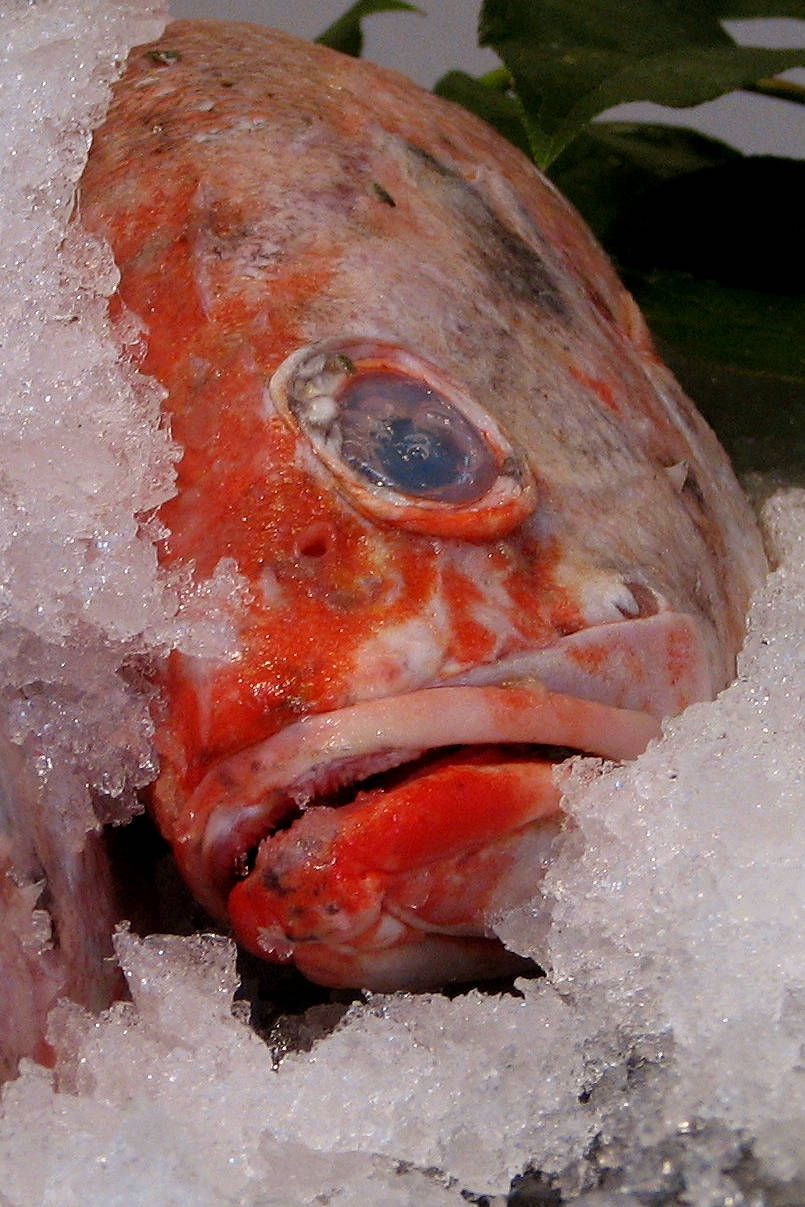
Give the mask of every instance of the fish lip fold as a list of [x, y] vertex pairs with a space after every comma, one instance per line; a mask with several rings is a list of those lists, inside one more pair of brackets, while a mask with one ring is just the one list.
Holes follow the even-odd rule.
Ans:
[[[197, 895], [213, 914], [226, 918], [228, 893], [245, 871], [244, 857], [279, 828], [306, 794], [314, 800], [318, 785], [330, 783], [334, 773], [337, 784], [357, 783], [378, 770], [378, 755], [385, 770], [411, 762], [424, 753], [441, 747], [519, 744], [557, 746], [618, 761], [636, 756], [660, 731], [659, 720], [650, 713], [550, 691], [534, 679], [503, 685], [438, 685], [310, 716], [214, 766], [192, 795], [189, 812], [203, 818], [200, 830], [179, 850], [183, 871]], [[359, 773], [343, 781], [337, 772], [352, 762]]]

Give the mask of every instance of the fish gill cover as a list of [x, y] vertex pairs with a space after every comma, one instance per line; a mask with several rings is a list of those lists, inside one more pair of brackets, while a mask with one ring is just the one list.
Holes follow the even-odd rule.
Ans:
[[[803, 1034], [802, 766], [802, 496], [791, 492], [767, 504], [766, 526], [780, 566], [758, 601], [738, 681], [715, 705], [700, 705], [673, 724], [668, 740], [627, 770], [605, 774], [583, 763], [568, 790], [585, 849], [571, 850], [554, 872], [555, 924], [538, 949], [550, 976], [509, 996], [373, 997], [327, 1037], [333, 1013], [310, 1017], [313, 1051], [289, 1054], [276, 1068], [231, 1001], [237, 980], [228, 943], [220, 938], [117, 938], [134, 1004], [119, 1004], [99, 1022], [76, 1006], [61, 1006], [51, 1030], [57, 1073], [28, 1064], [5, 1091], [0, 1131], [4, 1199], [23, 1207], [35, 1202], [250, 1203], [460, 1203], [503, 1193], [516, 1176], [511, 1202], [668, 1203], [797, 1203], [803, 1199], [801, 1046]], [[120, 345], [137, 343], [136, 325], [109, 329], [105, 297], [115, 289], [115, 271], [102, 247], [64, 238], [72, 191], [107, 84], [131, 44], [156, 36], [161, 18], [156, 8], [66, 2], [4, 7], [6, 151], [4, 350], [7, 452], [5, 682], [11, 746], [37, 741], [32, 790], [56, 809], [54, 841], [72, 850], [95, 823], [95, 805], [120, 819], [132, 807], [131, 789], [150, 774], [149, 724], [137, 668], [141, 657], [175, 642], [176, 583], [158, 578], [149, 529], [139, 525], [170, 491], [174, 451], [158, 419], [158, 390], [115, 359]], [[10, 905], [28, 913], [32, 946], [44, 940], [36, 888], [42, 869], [35, 869]], [[501, 933], [525, 951], [535, 942], [528, 915], [501, 920]], [[628, 144], [646, 150], [652, 174], [651, 137]]]

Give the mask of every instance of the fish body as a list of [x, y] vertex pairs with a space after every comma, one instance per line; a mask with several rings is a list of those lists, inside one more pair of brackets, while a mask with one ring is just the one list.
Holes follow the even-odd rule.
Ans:
[[712, 696], [733, 677], [749, 594], [764, 572], [764, 558], [754, 521], [716, 438], [659, 359], [637, 308], [579, 216], [525, 158], [476, 118], [387, 71], [260, 27], [236, 23], [176, 22], [157, 44], [134, 49], [81, 181], [80, 211], [83, 224], [110, 240], [120, 272], [119, 302], [143, 323], [142, 366], [167, 388], [166, 413], [182, 452], [176, 497], [162, 507], [162, 564], [203, 584], [226, 567], [239, 581], [234, 646], [218, 657], [173, 652], [163, 677], [158, 729], [161, 770], [152, 794], [152, 810], [197, 898], [251, 949], [328, 984], [413, 988], [506, 970], [512, 959], [490, 936], [489, 917], [504, 905], [535, 893], [563, 821], [552, 772], [558, 749], [631, 759], [659, 732], [659, 719]]

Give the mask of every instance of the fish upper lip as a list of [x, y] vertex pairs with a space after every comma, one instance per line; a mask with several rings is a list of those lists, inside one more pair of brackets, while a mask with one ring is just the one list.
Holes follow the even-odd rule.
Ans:
[[[611, 704], [548, 690], [540, 681], [525, 679], [504, 685], [436, 685], [303, 718], [261, 742], [215, 764], [190, 796], [177, 851], [184, 873], [201, 902], [215, 915], [226, 917], [226, 897], [236, 879], [238, 860], [277, 828], [295, 802], [309, 800], [334, 782], [344, 784], [417, 758], [424, 752], [441, 747], [523, 743], [565, 747], [617, 761], [636, 757], [661, 730], [658, 718], [645, 710], [618, 708]], [[350, 763], [357, 773], [350, 777]]]

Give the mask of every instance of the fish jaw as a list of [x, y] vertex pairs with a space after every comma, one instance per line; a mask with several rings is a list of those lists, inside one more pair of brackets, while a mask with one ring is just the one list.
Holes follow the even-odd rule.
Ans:
[[532, 885], [538, 882], [562, 823], [552, 764], [547, 761], [477, 763], [449, 758], [441, 766], [416, 773], [397, 788], [360, 792], [353, 803], [340, 809], [310, 808], [291, 826], [260, 844], [253, 871], [230, 891], [227, 906], [230, 921], [241, 944], [267, 960], [292, 960], [309, 979], [332, 986], [357, 985], [376, 991], [430, 989], [450, 981], [490, 976], [516, 970], [521, 964], [490, 938], [485, 919], [492, 909], [500, 885], [510, 877], [525, 843], [534, 846], [531, 831], [539, 832], [543, 859], [531, 862]]
[[[441, 982], [506, 971], [512, 961], [489, 936], [488, 920], [497, 903], [535, 894], [563, 820], [548, 747], [595, 754], [614, 760], [634, 758], [660, 731], [659, 719], [649, 712], [551, 691], [535, 679], [506, 684], [440, 685], [307, 717], [265, 740], [215, 764], [177, 814], [171, 838], [181, 869], [198, 899], [215, 915], [230, 922], [238, 941], [267, 960], [295, 962], [307, 976], [322, 983], [379, 989], [432, 987]], [[521, 876], [525, 854], [530, 874]]]

